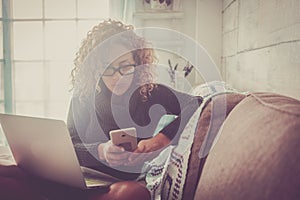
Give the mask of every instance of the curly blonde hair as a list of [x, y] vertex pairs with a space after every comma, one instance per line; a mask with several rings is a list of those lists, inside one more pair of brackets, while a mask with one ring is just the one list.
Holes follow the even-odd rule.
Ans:
[[151, 95], [151, 91], [157, 86], [153, 82], [153, 64], [156, 60], [153, 49], [148, 47], [150, 45], [142, 37], [138, 36], [133, 32], [134, 28], [132, 25], [126, 25], [119, 21], [109, 19], [104, 21], [93, 27], [91, 31], [88, 32], [87, 37], [83, 41], [81, 46], [76, 54], [76, 58], [74, 60], [74, 67], [71, 72], [71, 77], [72, 89], [77, 96], [82, 97], [87, 97], [91, 95], [95, 91], [95, 87], [98, 92], [102, 91], [101, 90], [98, 85], [96, 86], [98, 80], [102, 73], [98, 64], [101, 56], [97, 54], [97, 59], [93, 60], [92, 64], [88, 67], [84, 64], [87, 58], [92, 51], [102, 42], [117, 34], [125, 31], [129, 32], [130, 40], [126, 37], [122, 42], [130, 43], [134, 48], [133, 52], [132, 50], [133, 57], [137, 65], [142, 67], [137, 67], [134, 77], [140, 87], [140, 93], [143, 101], [147, 101], [147, 98]]

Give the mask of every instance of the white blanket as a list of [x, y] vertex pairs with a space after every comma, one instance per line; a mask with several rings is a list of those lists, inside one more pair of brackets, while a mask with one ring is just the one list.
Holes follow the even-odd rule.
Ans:
[[[189, 156], [199, 118], [206, 102], [210, 100], [214, 96], [225, 93], [234, 93], [237, 91], [226, 86], [224, 82], [215, 81], [209, 83], [203, 84], [196, 87], [193, 92], [193, 95], [202, 96], [203, 98], [203, 102], [193, 115], [187, 124], [180, 137], [178, 144], [175, 146], [171, 146], [166, 149], [157, 157], [148, 164], [149, 171], [146, 176], [147, 187], [151, 194], [152, 199], [181, 199], [182, 195], [182, 189], [184, 185], [187, 169], [188, 162], [184, 159]], [[166, 183], [170, 173], [177, 174], [178, 177], [168, 183]], [[167, 197], [166, 195], [166, 191], [162, 191], [162, 189], [167, 190]], [[162, 197], [161, 194], [165, 195]]]
[[0, 165], [8, 166], [9, 165], [15, 165], [15, 162], [12, 155], [10, 150], [8, 146], [0, 146]]

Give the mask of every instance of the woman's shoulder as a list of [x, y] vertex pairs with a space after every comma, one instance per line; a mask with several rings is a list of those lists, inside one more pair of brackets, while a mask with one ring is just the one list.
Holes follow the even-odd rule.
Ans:
[[155, 89], [153, 91], [153, 95], [150, 96], [152, 96], [160, 98], [166, 98], [166, 99], [170, 97], [175, 97], [179, 100], [183, 101], [187, 101], [191, 99], [193, 99], [197, 100], [200, 104], [203, 100], [204, 99], [200, 96], [196, 96], [191, 94], [187, 92], [179, 91], [170, 87], [170, 86], [162, 84], [155, 84], [157, 85]]
[[152, 90], [158, 94], [164, 95], [175, 94], [173, 95], [188, 94], [181, 91], [179, 91], [167, 85], [159, 83], [157, 83], [155, 88]]
[[177, 95], [178, 92], [170, 87], [166, 85], [160, 83], [156, 83], [153, 87], [154, 88], [150, 91], [149, 98], [169, 98], [167, 97], [171, 96]]
[[165, 85], [161, 83], [154, 83], [153, 89], [152, 91], [156, 92], [160, 92], [158, 93], [163, 92], [170, 91], [174, 91], [174, 89], [173, 89], [169, 86]]
[[156, 83], [152, 83], [150, 84], [146, 84], [138, 86], [133, 93], [131, 97], [131, 99], [141, 99], [144, 103], [155, 99], [159, 97], [161, 97], [165, 95], [171, 94], [172, 89], [169, 87], [165, 85]]

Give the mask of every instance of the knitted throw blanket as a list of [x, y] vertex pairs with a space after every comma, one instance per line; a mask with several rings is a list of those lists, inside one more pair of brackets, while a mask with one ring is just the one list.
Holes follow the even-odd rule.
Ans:
[[224, 82], [218, 82], [216, 81], [205, 84], [199, 86], [195, 88], [193, 94], [195, 95], [199, 95], [203, 97], [203, 102], [190, 119], [183, 131], [178, 142], [177, 146], [170, 146], [166, 149], [160, 153], [160, 155], [153, 160], [147, 164], [149, 169], [146, 177], [147, 187], [151, 194], [152, 198], [157, 200], [162, 199], [181, 199], [186, 178], [186, 174], [188, 169], [188, 163], [195, 132], [197, 128], [198, 121], [202, 111], [207, 102], [213, 97], [220, 94], [227, 93], [236, 92], [236, 91], [226, 86]]

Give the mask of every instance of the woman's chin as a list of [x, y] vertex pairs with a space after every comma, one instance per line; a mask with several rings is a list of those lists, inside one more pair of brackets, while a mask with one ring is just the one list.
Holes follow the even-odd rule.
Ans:
[[113, 87], [114, 89], [113, 88], [112, 92], [117, 95], [121, 95], [125, 93], [127, 91], [128, 87], [129, 86], [121, 85], [117, 85]]

